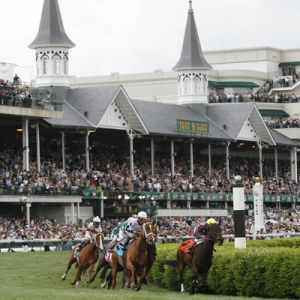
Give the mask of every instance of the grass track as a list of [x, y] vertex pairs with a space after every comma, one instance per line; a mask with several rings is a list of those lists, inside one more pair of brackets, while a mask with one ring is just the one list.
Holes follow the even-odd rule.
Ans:
[[73, 266], [69, 272], [65, 281], [61, 281], [61, 277], [65, 271], [67, 264], [69, 252], [65, 251], [59, 251], [57, 252], [38, 252], [18, 253], [4, 252], [0, 253], [0, 280], [1, 284], [0, 299], [11, 300], [57, 300], [87, 300], [96, 299], [141, 300], [181, 300], [187, 297], [192, 299], [211, 300], [222, 300], [261, 299], [263, 298], [251, 298], [196, 294], [193, 296], [189, 296], [188, 292], [182, 294], [179, 292], [171, 292], [165, 289], [159, 288], [151, 284], [143, 285], [139, 292], [135, 292], [127, 288], [123, 291], [120, 290], [121, 286], [121, 273], [119, 273], [117, 286], [114, 291], [101, 288], [99, 284], [99, 279], [97, 279], [91, 284], [86, 284], [86, 275], [83, 276], [79, 289], [69, 283], [75, 278], [76, 271]]

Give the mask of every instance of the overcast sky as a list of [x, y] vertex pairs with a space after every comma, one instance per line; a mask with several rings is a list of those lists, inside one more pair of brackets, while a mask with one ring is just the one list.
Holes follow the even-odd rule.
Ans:
[[[148, 72], [159, 69], [169, 72], [177, 62], [180, 56], [189, 5], [188, 0], [58, 0], [65, 30], [69, 38], [77, 45], [69, 51], [70, 67], [70, 75], [84, 76], [107, 75], [114, 72], [118, 72], [122, 74]], [[300, 48], [299, 33], [300, 11], [300, 0], [193, 0], [194, 14], [203, 51], [210, 50], [264, 46], [268, 46], [282, 49], [293, 48]], [[18, 68], [22, 80], [28, 80], [35, 77], [35, 52], [27, 47], [34, 39], [37, 34], [42, 10], [43, 0], [2, 0], [2, 11], [0, 20], [1, 28], [1, 39], [0, 62], [9, 62], [21, 66], [30, 66], [26, 68]]]

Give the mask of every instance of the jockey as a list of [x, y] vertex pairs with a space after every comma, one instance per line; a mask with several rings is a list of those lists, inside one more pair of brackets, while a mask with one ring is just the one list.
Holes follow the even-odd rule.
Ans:
[[200, 225], [194, 228], [194, 236], [195, 238], [193, 243], [191, 244], [186, 253], [192, 253], [192, 250], [197, 242], [202, 241], [204, 240], [204, 236], [206, 235], [209, 230], [210, 226], [216, 224], [216, 220], [212, 218], [211, 218], [206, 221], [207, 222], [200, 223]]
[[141, 222], [143, 219], [147, 219], [147, 215], [146, 212], [142, 211], [140, 211], [137, 216], [138, 217], [134, 218], [132, 217], [127, 220], [127, 225], [120, 228], [119, 235], [120, 239], [122, 237], [124, 237], [123, 245], [122, 248], [123, 250], [126, 249], [126, 248], [129, 243], [129, 242], [136, 234], [138, 232], [141, 230]]
[[78, 252], [80, 252], [83, 247], [90, 243], [90, 239], [95, 235], [102, 232], [102, 229], [100, 225], [101, 219], [97, 216], [98, 217], [94, 217], [92, 222], [89, 223], [86, 229], [85, 234], [84, 240], [81, 243], [76, 250]]

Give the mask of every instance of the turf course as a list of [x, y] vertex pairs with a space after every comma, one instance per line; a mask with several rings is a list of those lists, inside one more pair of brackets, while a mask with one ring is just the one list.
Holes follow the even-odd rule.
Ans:
[[[171, 292], [165, 289], [159, 288], [151, 284], [143, 285], [139, 292], [135, 292], [127, 288], [121, 291], [121, 273], [118, 274], [118, 283], [114, 291], [101, 288], [98, 277], [92, 284], [86, 284], [86, 274], [82, 278], [81, 285], [77, 288], [69, 283], [75, 278], [76, 271], [74, 265], [70, 270], [65, 281], [61, 281], [61, 277], [65, 271], [67, 264], [69, 253], [68, 251], [52, 251], [50, 252], [34, 252], [22, 253], [0, 252], [0, 278], [1, 286], [0, 299], [11, 300], [45, 300], [49, 299], [54, 300], [86, 300], [95, 299], [142, 300], [162, 300], [176, 300], [190, 298], [190, 299], [213, 300], [235, 300], [248, 299], [241, 297], [230, 297], [225, 296], [196, 294], [191, 297], [186, 291], [183, 295], [179, 292]], [[248, 298], [251, 299], [263, 299], [261, 298]]]

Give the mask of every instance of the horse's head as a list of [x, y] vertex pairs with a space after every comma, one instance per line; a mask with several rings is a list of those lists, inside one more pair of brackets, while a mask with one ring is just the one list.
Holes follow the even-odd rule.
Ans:
[[219, 245], [222, 245], [224, 240], [222, 234], [222, 230], [219, 224], [212, 224], [214, 225], [210, 225], [209, 230], [207, 235], [208, 239], [212, 240]]
[[146, 239], [147, 243], [151, 245], [155, 243], [155, 238], [153, 232], [153, 223], [151, 219], [142, 219], [141, 226], [141, 235]]
[[104, 237], [102, 233], [97, 233], [94, 237], [93, 241], [95, 246], [100, 249], [102, 250], [104, 249], [103, 244]]

